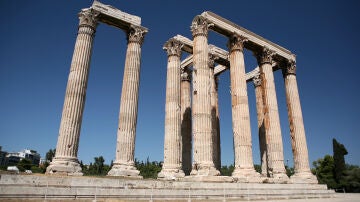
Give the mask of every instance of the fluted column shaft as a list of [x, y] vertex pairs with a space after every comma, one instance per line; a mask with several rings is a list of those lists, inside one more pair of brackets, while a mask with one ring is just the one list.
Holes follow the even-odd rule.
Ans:
[[185, 174], [188, 175], [190, 174], [192, 162], [192, 118], [191, 113], [192, 115], [191, 108], [191, 74], [188, 70], [184, 70], [181, 75], [181, 110], [181, 126], [182, 148], [182, 168]]
[[96, 30], [98, 13], [90, 9], [80, 11], [79, 16], [80, 22], [79, 24], [78, 33], [76, 41], [69, 74], [64, 103], [57, 144], [55, 157], [47, 169], [47, 173], [53, 173], [73, 175], [82, 175], [80, 166], [77, 158], [80, 134], [82, 120], [84, 108], [90, 63], [94, 35]]
[[263, 95], [260, 74], [253, 79], [255, 89], [256, 105], [257, 113], [258, 127], [259, 143], [260, 149], [261, 169], [262, 170], [261, 175], [264, 176], [268, 176], [268, 163], [266, 143], [264, 120], [264, 108]]
[[232, 109], [232, 120], [233, 130], [235, 161], [235, 169], [232, 176], [242, 178], [246, 178], [250, 176], [258, 176], [258, 173], [256, 173], [254, 168], [252, 154], [252, 145], [251, 136], [250, 119], [248, 101], [247, 89], [244, 59], [243, 50], [244, 45], [243, 43], [247, 40], [243, 37], [235, 34], [229, 38], [228, 46], [230, 50], [229, 61], [230, 59], [230, 71], [231, 87]]
[[211, 121], [211, 117], [210, 84], [210, 70], [208, 66], [208, 42], [207, 38], [208, 30], [208, 22], [201, 16], [196, 16], [193, 21], [191, 26], [193, 38], [193, 63], [194, 71], [193, 100], [193, 126], [194, 148], [194, 164], [191, 174], [192, 175], [213, 176], [221, 174], [214, 168], [213, 153], [213, 141]]
[[283, 72], [284, 79], [285, 83], [286, 96], [288, 112], [288, 118], [289, 122], [291, 139], [294, 161], [294, 165], [295, 175], [291, 178], [295, 177], [302, 178], [302, 180], [306, 179], [311, 181], [313, 183], [317, 183], [316, 177], [312, 175], [309, 165], [308, 154], [305, 131], [304, 126], [299, 94], [297, 85], [296, 74], [296, 69], [295, 62], [289, 62]]
[[146, 31], [139, 27], [133, 26], [129, 29], [127, 38], [128, 44], [126, 55], [123, 79], [121, 99], [120, 104], [119, 121], [117, 133], [116, 158], [112, 168], [107, 175], [114, 176], [132, 176], [137, 177], [139, 174], [134, 165], [135, 140], [137, 120], [138, 104], [138, 99], [140, 76], [141, 46], [143, 42], [144, 35]]
[[286, 180], [287, 178], [284, 163], [283, 151], [283, 147], [280, 123], [276, 93], [274, 78], [272, 67], [272, 58], [273, 52], [266, 48], [264, 48], [261, 53], [257, 55], [258, 62], [260, 67], [262, 83], [263, 87], [264, 99], [264, 106], [265, 118], [264, 116], [267, 147], [269, 162], [269, 172], [271, 177], [278, 179], [282, 179]]
[[182, 158], [181, 144], [181, 110], [180, 106], [181, 102], [180, 79], [181, 81], [180, 72], [180, 64], [181, 50], [182, 44], [175, 40], [170, 40], [165, 43], [164, 47], [167, 51], [168, 55], [167, 76], [166, 91], [165, 116], [165, 127], [164, 150], [164, 162], [161, 171], [158, 176], [160, 178], [167, 178], [171, 179], [183, 177], [185, 176], [182, 170], [182, 166], [181, 162]]
[[210, 78], [210, 88], [211, 108], [211, 119], [212, 123], [213, 143], [213, 154], [214, 164], [216, 168], [216, 169], [220, 170], [221, 166], [221, 162], [220, 139], [219, 119], [218, 98], [217, 78], [214, 74], [215, 61], [213, 60], [217, 59], [214, 56], [210, 55], [209, 58]]

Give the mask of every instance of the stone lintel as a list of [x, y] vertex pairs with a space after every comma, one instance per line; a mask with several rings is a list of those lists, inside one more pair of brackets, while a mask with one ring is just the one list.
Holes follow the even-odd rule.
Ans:
[[209, 23], [215, 24], [209, 28], [225, 36], [229, 37], [235, 33], [245, 37], [249, 40], [244, 45], [246, 49], [257, 52], [262, 49], [260, 48], [266, 47], [275, 52], [276, 56], [280, 56], [279, 61], [282, 58], [289, 60], [296, 61], [295, 55], [288, 50], [262, 37], [246, 29], [241, 27], [230, 21], [221, 17], [216, 14], [209, 11], [207, 11], [200, 14], [208, 20]]
[[181, 62], [181, 69], [185, 69], [191, 66], [192, 66], [193, 62], [193, 57], [194, 56], [190, 55], [187, 57], [182, 61]]
[[147, 31], [147, 28], [141, 26], [141, 18], [137, 16], [129, 14], [118, 9], [110, 5], [106, 5], [101, 3], [101, 2], [95, 0], [92, 5], [91, 8], [99, 12], [100, 12], [99, 17], [99, 21], [109, 25], [117, 27], [126, 31], [127, 30], [129, 29], [131, 25], [134, 25], [142, 28]]
[[[228, 56], [228, 52], [227, 51], [215, 46], [215, 45], [210, 44], [209, 47], [209, 54], [211, 54], [217, 57], [216, 62], [216, 63], [221, 64], [227, 66], [229, 66]], [[192, 54], [193, 52], [193, 41], [181, 35], [176, 35], [176, 36], [172, 38], [179, 41], [184, 45], [182, 48], [182, 50], [188, 53]]]

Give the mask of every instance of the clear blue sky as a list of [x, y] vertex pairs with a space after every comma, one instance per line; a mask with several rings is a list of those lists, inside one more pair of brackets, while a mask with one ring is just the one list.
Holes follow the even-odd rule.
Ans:
[[[162, 49], [163, 43], [176, 34], [180, 34], [191, 38], [190, 25], [194, 16], [204, 11], [209, 10], [288, 49], [297, 55], [297, 76], [306, 131], [310, 162], [332, 153], [332, 138], [335, 138], [346, 147], [349, 153], [346, 157], [347, 163], [360, 165], [360, 136], [359, 132], [360, 116], [360, 67], [359, 62], [360, 32], [360, 1], [330, 1], [326, 0], [284, 1], [192, 1], [188, 0], [174, 1], [146, 0], [117, 1], [103, 0], [103, 3], [112, 5], [121, 10], [141, 17], [143, 26], [150, 28], [142, 48], [141, 80], [135, 157], [143, 161], [148, 157], [152, 160], [163, 161], [165, 95], [167, 55]], [[36, 149], [43, 157], [49, 149], [56, 146], [67, 79], [77, 32], [78, 20], [77, 13], [83, 8], [90, 7], [93, 1], [33, 1], [1, 0], [0, 5], [1, 11], [0, 44], [0, 145], [7, 151], [17, 151], [25, 148]], [[116, 134], [126, 48], [126, 37], [123, 31], [104, 24], [99, 24], [95, 38], [78, 157], [86, 163], [93, 161], [93, 157], [102, 155], [108, 164], [115, 156]], [[222, 162], [227, 165], [233, 162], [231, 111], [229, 72], [220, 76], [219, 93], [220, 98]], [[289, 136], [284, 85], [281, 72], [275, 72], [276, 86], [280, 115], [285, 157], [291, 166], [293, 161]], [[253, 85], [248, 83], [248, 89], [252, 129], [254, 162], [259, 163], [259, 149], [257, 136], [255, 99]], [[208, 42], [226, 49], [226, 38], [211, 31]], [[255, 60], [251, 53], [245, 52], [246, 71], [252, 70], [256, 65]]]

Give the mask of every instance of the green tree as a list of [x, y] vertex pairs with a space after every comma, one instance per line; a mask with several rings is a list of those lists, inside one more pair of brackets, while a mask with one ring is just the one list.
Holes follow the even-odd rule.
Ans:
[[289, 167], [285, 165], [286, 173], [288, 177], [292, 177], [290, 176], [294, 175], [295, 172], [294, 167]]
[[344, 175], [344, 171], [346, 170], [346, 166], [345, 162], [344, 155], [347, 155], [348, 153], [344, 145], [339, 143], [336, 139], [333, 139], [333, 150], [334, 168], [334, 173], [335, 179], [338, 184], [343, 184], [342, 179]]
[[220, 170], [221, 175], [226, 176], [231, 176], [233, 171], [234, 171], [234, 166], [232, 165], [229, 166], [225, 165], [221, 167]]
[[27, 170], [31, 170], [31, 168], [33, 165], [32, 166], [32, 161], [31, 161], [27, 159], [21, 159], [19, 163], [17, 165], [18, 169], [23, 172], [23, 171]]
[[135, 167], [140, 171], [140, 175], [144, 177], [142, 178], [151, 178], [155, 179], [157, 178], [157, 174], [161, 171], [162, 166], [162, 162], [160, 162], [154, 161], [150, 162], [149, 157], [148, 157], [145, 163], [142, 160], [141, 162], [136, 159], [135, 160]]
[[315, 175], [316, 175], [318, 180], [320, 184], [327, 184], [328, 188], [330, 188], [334, 189], [338, 187], [334, 177], [334, 171], [333, 173], [334, 167], [334, 161], [333, 157], [329, 155], [325, 155], [325, 157], [323, 158], [318, 159], [318, 160], [313, 162], [314, 169], [312, 170]]
[[110, 166], [105, 164], [104, 165], [105, 160], [102, 155], [98, 157], [94, 157], [94, 163], [90, 163], [90, 165], [89, 166], [83, 165], [82, 160], [80, 163], [81, 169], [82, 167], [82, 172], [86, 175], [101, 176], [105, 176], [108, 172], [110, 170]]
[[342, 183], [341, 185], [345, 188], [346, 192], [351, 192], [360, 193], [360, 168], [359, 166], [351, 165], [346, 165], [346, 169], [344, 172]]
[[261, 165], [257, 164], [254, 164], [254, 170], [255, 168], [256, 172], [261, 173], [262, 172]]
[[56, 150], [57, 149], [48, 149], [50, 150], [46, 153], [45, 160], [51, 162], [54, 156], [55, 156]]

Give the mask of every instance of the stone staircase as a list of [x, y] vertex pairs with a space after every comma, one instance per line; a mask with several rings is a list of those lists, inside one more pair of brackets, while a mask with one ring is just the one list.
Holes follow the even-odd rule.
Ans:
[[59, 200], [64, 201], [78, 199], [78, 200], [99, 201], [126, 201], [130, 200], [141, 201], [163, 201], [167, 200], [180, 201], [226, 201], [267, 200], [290, 199], [329, 198], [336, 196], [333, 190], [327, 190], [326, 185], [312, 184], [271, 184], [249, 183], [209, 182], [170, 181], [148, 180], [137, 180], [121, 178], [99, 177], [83, 177], [36, 175], [0, 175], [0, 201], [11, 199], [22, 200]]

